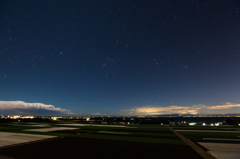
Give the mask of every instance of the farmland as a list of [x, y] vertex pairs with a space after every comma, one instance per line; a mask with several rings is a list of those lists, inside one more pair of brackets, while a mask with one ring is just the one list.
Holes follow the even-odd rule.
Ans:
[[[180, 155], [184, 158], [201, 158], [201, 156], [185, 143], [170, 130], [166, 126], [156, 125], [103, 125], [79, 124], [69, 123], [69, 124], [57, 122], [43, 123], [22, 123], [9, 123], [1, 124], [0, 127], [1, 132], [12, 134], [18, 142], [15, 144], [4, 146], [3, 144], [0, 150], [0, 155], [16, 158], [31, 158], [33, 154], [38, 158], [43, 158], [45, 154], [51, 152], [49, 157], [56, 155], [60, 158], [71, 152], [70, 158], [76, 158], [79, 151], [86, 156], [97, 157], [103, 157], [101, 153], [97, 154], [91, 154], [92, 149], [98, 152], [107, 152], [104, 154], [106, 159], [112, 157], [119, 158], [123, 155], [129, 155], [129, 157], [149, 157], [159, 155], [165, 156], [165, 158], [175, 158]], [[49, 139], [26, 142], [21, 145], [17, 139], [17, 133], [23, 141], [23, 136], [30, 135], [29, 138], [35, 138], [45, 136], [51, 137]], [[124, 150], [121, 155], [117, 155], [117, 152], [122, 149]], [[46, 153], [40, 153], [39, 150], [40, 150]], [[5, 141], [7, 144], [7, 138], [5, 137]], [[138, 150], [138, 154], [133, 152]], [[68, 145], [72, 145], [67, 147], [63, 145]], [[171, 153], [172, 150], [177, 153]], [[35, 135], [41, 135], [36, 137]], [[105, 156], [109, 155], [109, 157]]]

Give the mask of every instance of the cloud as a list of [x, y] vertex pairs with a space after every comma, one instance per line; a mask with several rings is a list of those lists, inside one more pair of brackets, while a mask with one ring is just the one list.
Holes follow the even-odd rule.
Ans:
[[5, 115], [36, 115], [34, 116], [43, 115], [45, 116], [50, 115], [65, 115], [74, 114], [70, 112], [70, 110], [63, 109], [54, 107], [53, 105], [48, 105], [41, 103], [27, 103], [23, 101], [0, 101], [0, 113], [4, 114]]
[[240, 112], [240, 104], [234, 103], [226, 102], [226, 104], [220, 105], [210, 106], [199, 104], [200, 105], [184, 106], [172, 106], [162, 107], [158, 105], [152, 105], [137, 107], [138, 106], [131, 108], [133, 109], [122, 110], [129, 114], [136, 115], [155, 115], [174, 114], [224, 114]]
[[96, 112], [98, 113], [93, 113], [90, 115], [97, 116], [105, 115], [107, 114], [103, 114]]

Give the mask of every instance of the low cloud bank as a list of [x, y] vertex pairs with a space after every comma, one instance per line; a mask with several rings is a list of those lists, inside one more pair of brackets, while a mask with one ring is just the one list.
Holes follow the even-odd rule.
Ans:
[[235, 113], [239, 113], [240, 111], [240, 104], [234, 103], [226, 102], [226, 104], [220, 105], [210, 106], [199, 104], [200, 105], [184, 106], [172, 106], [162, 107], [158, 105], [152, 105], [137, 107], [138, 106], [131, 108], [133, 109], [122, 110], [129, 114], [136, 115], [155, 115], [174, 114], [222, 114]]
[[90, 115], [97, 116], [105, 115], [107, 114], [103, 114], [96, 112], [98, 113], [93, 113]]
[[0, 101], [0, 113], [6, 115], [33, 115], [37, 116], [44, 115], [44, 116], [51, 115], [67, 115], [72, 114], [70, 111], [70, 110], [63, 109], [54, 107], [53, 105], [48, 105], [41, 103], [27, 103], [23, 101]]

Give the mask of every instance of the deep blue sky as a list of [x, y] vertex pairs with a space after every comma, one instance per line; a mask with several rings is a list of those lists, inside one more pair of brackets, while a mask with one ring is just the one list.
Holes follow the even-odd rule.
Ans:
[[194, 1], [158, 0], [101, 0], [83, 0], [79, 1], [61, 0], [43, 0], [39, 1], [25, 0], [15, 1], [0, 1], [0, 101], [23, 101], [27, 103], [41, 103], [69, 110], [73, 113], [88, 115], [95, 113], [110, 115], [128, 114], [130, 109], [138, 107], [154, 107], [183, 106], [190, 107], [201, 104], [209, 106], [223, 105], [227, 102], [240, 103], [240, 2], [236, 0], [198, 0]]

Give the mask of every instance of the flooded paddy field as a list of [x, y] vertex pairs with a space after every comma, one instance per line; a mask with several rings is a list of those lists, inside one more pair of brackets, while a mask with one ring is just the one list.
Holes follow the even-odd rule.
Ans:
[[193, 142], [201, 147], [210, 154], [216, 158], [226, 158], [237, 159], [240, 155], [239, 149], [240, 145], [240, 132], [239, 127], [233, 126], [180, 126], [182, 127], [176, 126], [172, 126], [173, 129]]
[[[142, 157], [151, 158], [156, 155], [165, 157], [166, 158], [174, 158], [181, 156], [184, 158], [202, 158], [199, 154], [194, 151], [191, 147], [187, 145], [170, 130], [166, 126], [154, 125], [103, 125], [77, 124], [71, 123], [69, 124], [56, 122], [47, 124], [46, 123], [30, 124], [25, 123], [13, 124], [0, 124], [0, 132], [2, 132], [2, 137], [7, 136], [12, 136], [16, 142], [13, 142], [7, 146], [2, 146], [0, 149], [0, 155], [15, 158], [51, 158], [61, 157], [70, 158], [77, 158], [80, 156], [84, 156], [111, 158], [131, 158]], [[51, 140], [46, 140], [47, 138], [51, 138]], [[33, 125], [36, 125], [33, 130]], [[175, 153], [172, 153], [173, 149]]]

